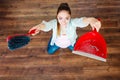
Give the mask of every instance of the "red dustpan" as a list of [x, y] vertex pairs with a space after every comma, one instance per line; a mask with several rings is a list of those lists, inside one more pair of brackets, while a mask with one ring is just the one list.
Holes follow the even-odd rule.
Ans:
[[97, 32], [95, 28], [94, 30], [85, 34], [78, 38], [78, 39], [74, 47], [73, 53], [76, 54], [84, 56], [95, 59], [106, 62], [107, 53], [107, 49], [105, 40], [104, 39], [100, 34], [100, 33]]

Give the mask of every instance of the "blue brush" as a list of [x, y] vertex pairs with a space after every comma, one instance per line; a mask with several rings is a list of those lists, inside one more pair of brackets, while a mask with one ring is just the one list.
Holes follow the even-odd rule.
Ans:
[[8, 45], [8, 49], [13, 50], [17, 50], [15, 49], [21, 48], [29, 43], [31, 39], [30, 36], [30, 35], [35, 33], [36, 29], [33, 30], [27, 34], [21, 34], [12, 36], [8, 36], [7, 39]]

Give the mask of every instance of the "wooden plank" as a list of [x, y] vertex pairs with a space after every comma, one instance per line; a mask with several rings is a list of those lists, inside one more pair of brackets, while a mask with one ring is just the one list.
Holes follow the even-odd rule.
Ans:
[[[0, 80], [118, 80], [120, 79], [119, 75], [120, 73], [120, 63], [119, 65], [120, 57], [120, 18], [119, 20], [120, 13], [119, 8], [120, 10], [120, 1], [118, 0], [101, 0], [103, 1], [97, 0], [56, 0], [58, 1], [52, 0], [0, 0], [0, 54]], [[13, 51], [8, 50], [6, 39], [8, 35], [22, 34], [26, 34], [30, 28], [38, 24], [43, 20], [49, 21], [50, 20], [55, 18], [56, 14], [57, 8], [61, 2], [68, 2], [68, 3], [71, 8], [72, 14], [72, 18], [81, 17], [83, 16], [90, 17], [92, 16], [97, 18], [101, 18], [102, 26], [99, 32], [105, 39], [107, 43], [107, 62], [103, 62], [92, 59], [85, 57], [73, 54], [69, 49], [59, 49], [55, 54], [51, 55], [50, 56], [47, 52], [47, 45], [50, 38], [52, 34], [52, 31], [46, 33], [41, 31], [38, 35], [34, 36], [30, 36], [31, 38], [31, 42], [26, 46], [20, 49]], [[78, 28], [77, 31], [78, 36], [80, 36], [85, 33], [92, 30], [90, 26], [87, 27], [82, 29]]]

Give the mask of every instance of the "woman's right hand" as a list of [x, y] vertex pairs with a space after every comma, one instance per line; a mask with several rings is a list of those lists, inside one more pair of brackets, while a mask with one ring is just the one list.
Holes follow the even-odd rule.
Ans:
[[32, 34], [30, 34], [34, 36], [40, 32], [40, 26], [38, 25], [33, 27], [29, 30], [29, 33], [33, 30], [35, 29], [35, 33]]

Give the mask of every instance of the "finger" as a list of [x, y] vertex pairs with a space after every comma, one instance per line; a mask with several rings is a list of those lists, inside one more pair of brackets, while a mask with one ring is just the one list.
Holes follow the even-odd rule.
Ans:
[[37, 34], [32, 34], [30, 35], [35, 36]]
[[37, 29], [37, 27], [34, 27], [30, 29], [29, 32], [30, 32], [35, 29]]
[[95, 25], [91, 25], [92, 29], [93, 31], [95, 27]]
[[94, 30], [95, 28], [98, 33], [99, 29], [97, 25], [95, 23], [94, 25]]
[[34, 36], [38, 34], [38, 32], [35, 33], [30, 35]]
[[38, 34], [39, 32], [40, 31], [36, 31], [35, 34]]
[[32, 27], [29, 31], [29, 33], [33, 30], [35, 29], [33, 28]]
[[94, 28], [96, 27], [92, 27], [92, 30], [96, 29]]
[[96, 25], [97, 29], [97, 33], [98, 32], [101, 26], [101, 23], [99, 21]]

